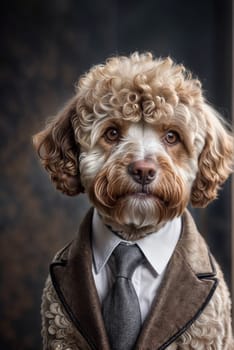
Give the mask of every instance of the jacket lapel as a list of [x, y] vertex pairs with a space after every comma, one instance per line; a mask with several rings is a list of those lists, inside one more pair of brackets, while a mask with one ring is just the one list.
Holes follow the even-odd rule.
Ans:
[[[213, 295], [217, 285], [214, 268], [206, 244], [197, 231], [196, 227], [189, 213], [185, 212], [183, 219], [183, 230], [175, 251], [168, 266], [166, 274], [149, 315], [145, 322], [135, 349], [156, 349], [161, 350], [165, 349], [187, 329], [199, 316]], [[69, 316], [79, 331], [87, 341], [91, 349], [111, 350], [110, 349], [102, 317], [100, 304], [93, 278], [92, 271], [91, 229], [93, 210], [90, 210], [80, 228], [78, 238], [68, 247], [63, 250], [52, 264], [50, 269], [52, 281], [55, 289]]]
[[63, 250], [51, 265], [50, 271], [53, 284], [59, 297], [69, 316], [79, 331], [87, 341], [91, 349], [98, 349], [109, 350], [109, 345], [101, 313], [101, 309], [99, 300], [95, 286], [92, 273], [92, 256], [90, 243], [91, 241], [90, 237], [93, 211], [92, 208], [88, 213], [80, 228], [80, 231], [77, 239], [68, 247]]
[[215, 277], [216, 273], [205, 242], [198, 233], [192, 218], [188, 212], [185, 212], [183, 219], [183, 227], [182, 234], [172, 258], [169, 264], [166, 274], [148, 318], [145, 322], [137, 343], [136, 349], [156, 349], [161, 350], [165, 349], [190, 327], [193, 322], [199, 317], [211, 298], [217, 286], [217, 280]]

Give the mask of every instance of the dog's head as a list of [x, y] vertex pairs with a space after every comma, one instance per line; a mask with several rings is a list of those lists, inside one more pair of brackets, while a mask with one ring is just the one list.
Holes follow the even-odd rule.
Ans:
[[153, 59], [151, 54], [135, 54], [128, 57], [118, 57], [109, 59], [105, 65], [96, 66], [80, 79], [75, 96], [57, 116], [49, 123], [45, 129], [34, 137], [34, 143], [44, 166], [58, 189], [69, 195], [75, 195], [83, 191], [87, 192], [91, 201], [98, 210], [105, 222], [112, 225], [115, 229], [123, 231], [128, 239], [139, 237], [160, 227], [164, 222], [182, 214], [190, 200], [193, 206], [203, 207], [216, 198], [219, 187], [226, 179], [233, 169], [233, 138], [219, 115], [204, 99], [200, 82], [192, 77], [183, 66], [174, 64], [171, 59]]

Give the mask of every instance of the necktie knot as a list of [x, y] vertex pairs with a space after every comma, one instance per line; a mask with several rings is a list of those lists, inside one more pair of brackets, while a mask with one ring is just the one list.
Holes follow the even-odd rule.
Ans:
[[137, 245], [129, 245], [122, 243], [120, 243], [115, 249], [113, 253], [114, 257], [115, 257], [116, 271], [116, 277], [121, 277], [131, 279], [132, 275], [137, 267], [142, 261], [143, 259], [143, 255], [141, 251], [138, 247]]

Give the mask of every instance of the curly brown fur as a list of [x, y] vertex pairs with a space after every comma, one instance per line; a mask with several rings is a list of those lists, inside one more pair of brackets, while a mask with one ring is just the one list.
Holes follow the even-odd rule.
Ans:
[[[196, 79], [181, 65], [175, 64], [170, 58], [162, 59], [154, 59], [150, 53], [142, 54], [135, 53], [128, 57], [113, 57], [103, 65], [95, 66], [79, 80], [75, 95], [62, 111], [49, 123], [45, 129], [34, 137], [34, 143], [43, 165], [50, 175], [57, 188], [67, 195], [75, 195], [85, 190], [93, 203], [99, 210], [107, 222], [111, 222], [130, 234], [131, 230], [147, 233], [165, 221], [181, 214], [190, 200], [193, 206], [203, 207], [217, 197], [218, 190], [233, 170], [233, 137], [220, 116], [206, 101], [203, 95], [200, 82]], [[135, 160], [147, 157], [157, 165], [158, 179], [147, 187], [149, 198], [140, 201], [130, 195], [139, 192], [139, 187], [126, 172], [126, 167]], [[134, 130], [135, 127], [152, 129], [158, 139], [159, 151], [146, 150], [144, 155], [133, 137], [129, 139], [129, 133], [136, 133], [137, 137], [141, 137], [139, 130]], [[181, 144], [170, 147], [162, 142], [166, 132], [171, 130], [179, 134]], [[112, 126], [121, 134], [117, 142], [106, 142], [105, 132]], [[124, 218], [129, 201], [139, 209], [128, 219]], [[156, 219], [152, 221], [144, 219], [146, 210]], [[152, 138], [148, 130], [150, 143]], [[141, 218], [134, 221], [137, 215]]]

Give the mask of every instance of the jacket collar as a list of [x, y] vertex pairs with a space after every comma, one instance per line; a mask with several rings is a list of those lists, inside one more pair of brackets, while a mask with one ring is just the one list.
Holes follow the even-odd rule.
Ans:
[[[142, 349], [142, 348], [163, 350], [185, 331], [198, 317], [212, 297], [217, 285], [216, 273], [205, 242], [198, 232], [190, 214], [186, 211], [183, 216], [183, 226], [182, 233], [170, 262], [162, 285], [149, 315], [145, 321], [135, 349]], [[93, 209], [91, 209], [81, 225], [78, 237], [56, 257], [56, 259], [51, 265], [50, 271], [53, 284], [56, 291], [70, 318], [89, 344], [92, 349], [110, 350], [101, 312], [101, 308], [92, 273], [91, 228], [92, 223]]]
[[108, 341], [101, 313], [101, 308], [94, 282], [92, 272], [91, 232], [93, 209], [89, 211], [80, 227], [79, 234], [75, 240], [60, 253], [50, 267], [50, 272], [53, 285], [64, 307], [72, 321], [89, 344], [91, 349], [109, 349]]

